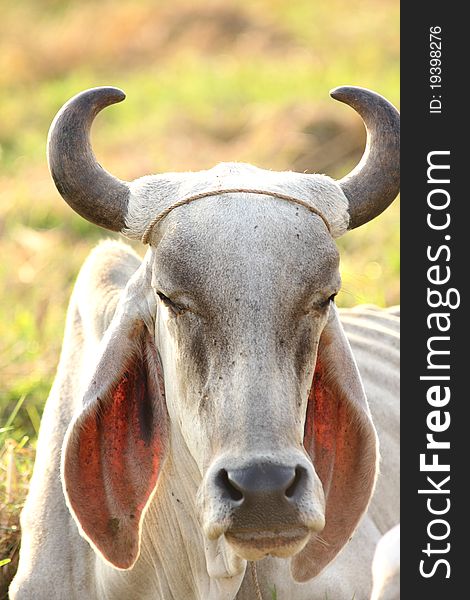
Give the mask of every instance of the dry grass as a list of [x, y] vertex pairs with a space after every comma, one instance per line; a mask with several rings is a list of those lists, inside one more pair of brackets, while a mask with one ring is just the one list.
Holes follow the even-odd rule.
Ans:
[[[25, 437], [20, 443], [10, 438], [6, 439], [0, 449], [0, 600], [7, 597], [8, 584], [16, 570], [18, 558], [20, 537], [19, 516], [28, 488], [34, 457], [34, 449], [30, 446], [25, 446], [29, 440]], [[0, 439], [4, 436], [0, 428]]]
[[[15, 566], [18, 543], [18, 516], [30, 475], [39, 420], [58, 360], [67, 301], [77, 272], [88, 251], [105, 233], [74, 215], [56, 194], [45, 165], [44, 146], [49, 123], [60, 105], [74, 93], [94, 85], [113, 84], [126, 89], [127, 101], [102, 113], [94, 129], [94, 146], [100, 161], [119, 177], [130, 179], [151, 172], [208, 168], [225, 159], [251, 162], [265, 168], [323, 172], [339, 177], [352, 167], [360, 155], [364, 141], [362, 126], [351, 110], [328, 99], [328, 89], [345, 82], [375, 88], [398, 104], [398, 3], [394, 0], [364, 0], [352, 6], [345, 0], [324, 2], [273, 0], [209, 0], [199, 4], [185, 0], [169, 2], [133, 1], [24, 0], [20, 3], [3, 3], [0, 25], [0, 221], [0, 278], [3, 291], [0, 303], [0, 545], [0, 568], [0, 600]], [[338, 303], [348, 306], [359, 302], [396, 303], [399, 297], [398, 204], [379, 219], [341, 239], [343, 287]]]

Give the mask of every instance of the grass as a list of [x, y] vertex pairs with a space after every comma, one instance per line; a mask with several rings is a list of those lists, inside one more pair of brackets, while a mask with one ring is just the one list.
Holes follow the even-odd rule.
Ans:
[[[93, 144], [99, 160], [113, 173], [128, 180], [150, 172], [206, 169], [223, 160], [246, 161], [265, 168], [325, 172], [337, 178], [354, 166], [362, 151], [365, 136], [359, 118], [349, 109], [328, 99], [328, 89], [348, 82], [376, 89], [398, 105], [398, 3], [394, 0], [363, 0], [353, 6], [345, 0], [323, 2], [274, 0], [210, 0], [197, 4], [188, 0], [170, 2], [91, 0], [24, 0], [18, 3], [2, 3], [0, 34], [0, 236], [1, 263], [0, 338], [0, 599], [5, 595], [6, 583], [13, 573], [18, 544], [18, 516], [27, 488], [41, 413], [57, 366], [67, 303], [78, 269], [92, 246], [103, 236], [110, 236], [74, 214], [58, 196], [47, 172], [44, 147], [50, 121], [63, 102], [83, 88], [107, 84], [120, 86], [128, 93], [127, 101], [102, 113], [93, 130]], [[367, 301], [383, 305], [399, 302], [399, 207], [397, 202], [382, 217], [339, 240], [342, 257], [343, 290], [337, 302], [344, 307]]]
[[34, 450], [30, 443], [30, 438], [25, 435], [18, 443], [9, 436], [16, 431], [14, 426], [15, 418], [24, 402], [25, 396], [22, 396], [18, 401], [13, 411], [4, 426], [0, 428], [0, 564], [0, 598], [6, 598], [7, 585], [16, 570], [18, 558], [20, 530], [18, 520], [18, 516], [23, 504], [32, 470], [34, 458]]

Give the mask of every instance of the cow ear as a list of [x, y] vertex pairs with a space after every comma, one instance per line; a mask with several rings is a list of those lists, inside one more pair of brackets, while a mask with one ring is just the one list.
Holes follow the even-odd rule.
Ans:
[[136, 315], [135, 302], [130, 302], [127, 287], [115, 315], [102, 341], [100, 357], [84, 397], [83, 407], [70, 424], [64, 442], [62, 457], [62, 482], [67, 503], [83, 535], [103, 558], [118, 569], [130, 569], [139, 557], [142, 519], [156, 486], [167, 443], [167, 419], [162, 372], [153, 338], [143, 320]]
[[361, 381], [350, 347], [340, 324], [336, 308], [332, 305], [328, 322], [321, 335], [316, 365], [308, 401], [305, 427], [304, 446], [323, 485], [325, 497], [325, 529], [317, 536], [313, 536], [304, 549], [292, 559], [291, 566], [292, 575], [296, 581], [303, 582], [315, 577], [337, 554], [351, 537], [368, 506], [375, 484], [378, 457], [377, 438]]

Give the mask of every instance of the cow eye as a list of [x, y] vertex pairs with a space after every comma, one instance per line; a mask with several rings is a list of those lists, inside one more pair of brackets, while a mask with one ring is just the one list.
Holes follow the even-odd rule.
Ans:
[[334, 300], [337, 295], [337, 293], [335, 293], [331, 295], [319, 305], [323, 308], [324, 308], [328, 307], [330, 303], [334, 303]]
[[180, 305], [179, 305], [166, 296], [161, 292], [160, 291], [156, 291], [157, 296], [158, 296], [165, 306], [171, 310], [174, 314], [178, 315], [188, 310], [187, 308]]

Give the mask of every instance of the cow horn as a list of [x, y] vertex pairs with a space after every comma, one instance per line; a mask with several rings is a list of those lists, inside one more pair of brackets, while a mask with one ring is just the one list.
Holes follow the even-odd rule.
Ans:
[[333, 98], [351, 106], [363, 119], [367, 133], [367, 145], [361, 160], [355, 168], [338, 182], [349, 202], [350, 223], [347, 229], [353, 229], [369, 221], [384, 211], [397, 196], [400, 186], [400, 115], [394, 106], [379, 94], [360, 87], [346, 86], [336, 88], [329, 93]]
[[90, 128], [95, 117], [105, 107], [124, 100], [125, 95], [122, 90], [112, 87], [97, 87], [83, 92], [75, 96], [64, 105], [56, 116], [49, 131], [47, 150], [49, 167], [57, 189], [67, 203], [80, 215], [90, 221], [109, 230], [120, 231], [125, 227], [129, 193], [129, 188], [127, 183], [116, 178], [101, 167], [95, 157], [90, 144]]

